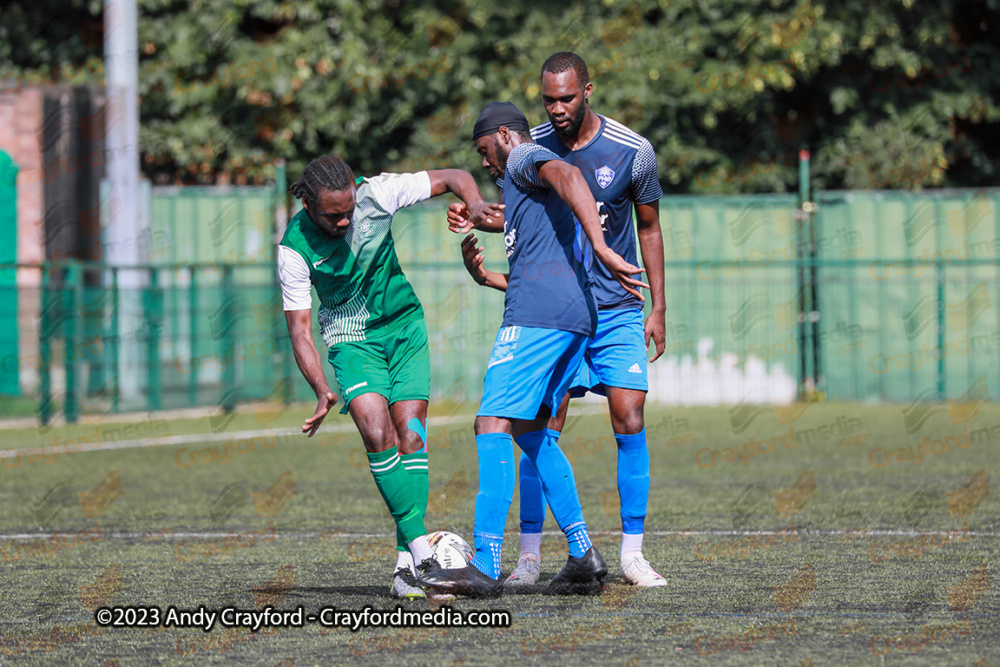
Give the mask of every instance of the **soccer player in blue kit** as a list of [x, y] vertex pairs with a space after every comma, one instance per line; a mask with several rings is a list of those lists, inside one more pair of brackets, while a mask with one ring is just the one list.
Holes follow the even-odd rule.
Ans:
[[571, 466], [546, 427], [552, 411], [558, 407], [583, 358], [584, 351], [597, 326], [598, 315], [587, 264], [596, 256], [619, 286], [641, 299], [636, 287], [649, 287], [633, 278], [643, 270], [625, 261], [605, 244], [595, 202], [579, 169], [560, 159], [555, 153], [532, 142], [526, 117], [512, 103], [492, 103], [485, 108], [474, 125], [473, 138], [486, 168], [504, 183], [506, 215], [504, 239], [511, 272], [505, 278], [505, 314], [485, 372], [484, 391], [475, 424], [480, 486], [476, 499], [474, 536], [475, 556], [470, 566], [457, 569], [425, 568], [417, 580], [433, 591], [489, 598], [501, 594], [504, 585], [499, 581], [504, 528], [515, 485], [514, 440], [533, 464], [557, 522], [568, 539], [568, 562], [549, 584], [551, 592], [575, 592], [603, 581], [608, 569], [588, 535]]
[[[596, 114], [587, 102], [593, 90], [583, 58], [566, 51], [550, 56], [541, 67], [542, 98], [550, 121], [531, 130], [533, 140], [581, 170], [595, 199], [606, 244], [630, 263], [637, 261], [632, 219], [633, 206], [636, 213], [639, 243], [651, 286], [651, 312], [643, 325], [641, 300], [623, 290], [603, 265], [594, 263], [591, 273], [600, 316], [596, 333], [589, 344], [584, 363], [548, 427], [556, 439], [563, 428], [570, 396], [579, 397], [590, 391], [607, 396], [618, 451], [618, 486], [621, 504], [622, 535], [621, 566], [624, 580], [637, 586], [655, 587], [667, 584], [642, 555], [642, 543], [650, 480], [650, 466], [644, 426], [644, 403], [647, 390], [646, 353], [651, 337], [657, 347], [653, 362], [665, 351], [665, 310], [662, 237], [657, 204], [661, 194], [654, 151], [647, 140], [616, 121]], [[506, 582], [509, 588], [536, 584], [540, 570], [540, 542], [546, 502], [534, 465], [524, 454], [520, 461], [521, 555], [517, 566]], [[462, 247], [467, 267], [478, 283], [502, 289], [502, 275], [485, 270], [475, 236], [466, 237]], [[462, 204], [453, 204], [448, 216], [460, 223]], [[499, 218], [483, 230], [499, 232]]]

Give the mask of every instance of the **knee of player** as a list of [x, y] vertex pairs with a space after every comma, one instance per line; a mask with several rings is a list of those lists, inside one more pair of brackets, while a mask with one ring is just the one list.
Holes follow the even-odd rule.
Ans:
[[401, 454], [412, 454], [422, 450], [425, 444], [420, 435], [409, 429], [405, 429], [403, 433], [398, 434], [399, 443], [398, 447]]
[[365, 445], [368, 452], [375, 453], [385, 451], [397, 445], [398, 441], [394, 429], [383, 427], [369, 427], [363, 435]]
[[640, 433], [644, 427], [644, 418], [642, 408], [630, 409], [618, 414], [614, 420], [613, 428], [616, 434], [625, 435], [632, 435]]

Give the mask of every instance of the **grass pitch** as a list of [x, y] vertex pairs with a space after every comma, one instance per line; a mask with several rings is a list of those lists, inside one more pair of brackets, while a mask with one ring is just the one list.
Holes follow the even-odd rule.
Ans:
[[[986, 664], [1000, 660], [1000, 602], [992, 580], [997, 574], [998, 458], [1000, 407], [959, 405], [918, 407], [812, 404], [792, 407], [691, 408], [650, 406], [646, 419], [653, 476], [644, 553], [670, 586], [640, 591], [620, 583], [616, 450], [607, 418], [598, 407], [569, 419], [561, 444], [571, 459], [589, 527], [614, 576], [599, 597], [549, 597], [533, 591], [492, 601], [458, 600], [455, 609], [509, 609], [515, 622], [511, 628], [328, 629], [315, 625], [269, 631], [97, 628], [93, 610], [102, 605], [306, 608], [394, 608], [387, 592], [395, 557], [391, 521], [371, 479], [360, 440], [346, 417], [331, 417], [314, 440], [293, 433], [310, 409], [264, 406], [236, 415], [168, 422], [156, 416], [131, 424], [98, 423], [47, 430], [1, 431], [0, 538], [0, 664], [172, 664], [360, 664], [461, 665], [525, 663], [668, 664]], [[477, 468], [471, 417], [461, 413], [439, 416], [428, 432], [432, 484], [427, 528], [455, 531], [471, 541]], [[551, 531], [543, 540], [543, 584], [563, 565], [563, 536]], [[513, 568], [518, 552], [516, 495], [507, 523], [505, 574]], [[549, 514], [545, 530], [558, 530]]]

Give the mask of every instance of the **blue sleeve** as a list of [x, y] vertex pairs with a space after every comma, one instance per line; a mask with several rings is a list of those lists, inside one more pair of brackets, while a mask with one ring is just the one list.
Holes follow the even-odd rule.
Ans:
[[631, 191], [632, 199], [635, 204], [645, 204], [657, 200], [664, 195], [658, 179], [656, 157], [652, 147], [648, 140], [643, 140], [643, 144], [633, 160], [631, 179]]
[[550, 150], [536, 144], [520, 144], [511, 151], [508, 157], [506, 170], [511, 176], [512, 182], [523, 189], [546, 189], [538, 174], [538, 164], [554, 160], [560, 160], [559, 156]]

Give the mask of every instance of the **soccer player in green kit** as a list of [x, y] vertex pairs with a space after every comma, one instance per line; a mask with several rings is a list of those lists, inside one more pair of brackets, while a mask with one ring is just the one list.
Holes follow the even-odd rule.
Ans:
[[312, 302], [310, 287], [315, 287], [320, 303], [318, 319], [344, 402], [341, 413], [350, 413], [362, 437], [374, 480], [397, 526], [398, 557], [391, 595], [410, 599], [426, 597], [414, 578], [418, 567], [433, 555], [423, 522], [428, 500], [428, 468], [426, 426], [430, 370], [427, 336], [422, 307], [399, 265], [390, 229], [393, 214], [399, 209], [451, 191], [470, 208], [474, 225], [500, 213], [499, 205], [484, 203], [472, 176], [463, 170], [448, 169], [356, 179], [350, 167], [339, 157], [328, 156], [311, 161], [289, 191], [303, 202], [303, 209], [291, 220], [278, 247], [278, 269], [286, 319], [297, 364], [318, 398], [317, 408], [301, 429], [312, 437], [338, 399], [327, 382], [311, 332]]

